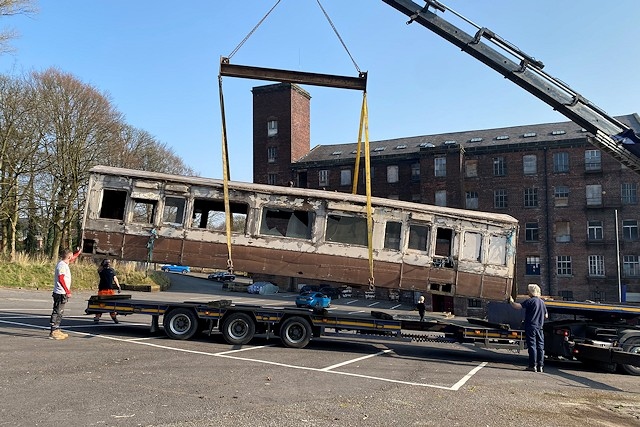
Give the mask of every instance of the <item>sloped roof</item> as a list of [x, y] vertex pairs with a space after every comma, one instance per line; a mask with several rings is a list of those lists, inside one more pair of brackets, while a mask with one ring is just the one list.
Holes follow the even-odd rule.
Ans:
[[[404, 155], [417, 152], [430, 147], [445, 147], [449, 144], [457, 144], [467, 149], [478, 147], [489, 147], [527, 143], [565, 141], [582, 139], [588, 134], [580, 126], [570, 121], [562, 122], [516, 126], [512, 127], [466, 131], [440, 134], [406, 137], [377, 141], [370, 141], [370, 155], [372, 160], [378, 157], [393, 155]], [[358, 143], [318, 145], [295, 163], [304, 163], [321, 162], [333, 160], [355, 159], [355, 151]], [[615, 117], [638, 132], [640, 132], [640, 116], [637, 113]]]

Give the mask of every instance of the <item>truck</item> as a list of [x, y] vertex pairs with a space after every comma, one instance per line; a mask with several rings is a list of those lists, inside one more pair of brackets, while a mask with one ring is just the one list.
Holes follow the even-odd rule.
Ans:
[[[220, 333], [229, 344], [242, 345], [249, 343], [256, 335], [277, 336], [285, 347], [303, 348], [314, 338], [333, 335], [370, 336], [426, 342], [446, 342], [501, 349], [523, 350], [526, 346], [524, 332], [521, 327], [522, 315], [503, 301], [489, 303], [487, 319], [459, 318], [434, 313], [421, 322], [410, 316], [392, 315], [382, 311], [373, 311], [367, 316], [323, 309], [304, 309], [292, 307], [268, 307], [246, 304], [235, 304], [228, 299], [205, 302], [166, 302], [132, 299], [130, 295], [91, 296], [85, 310], [87, 314], [113, 312], [123, 315], [136, 313], [151, 315], [151, 332], [160, 331], [160, 316], [165, 334], [174, 339], [189, 339], [200, 331]], [[408, 23], [416, 22], [447, 40], [549, 105], [592, 134], [588, 141], [632, 170], [640, 173], [640, 138], [628, 127], [593, 104], [566, 84], [543, 71], [544, 64], [516, 47], [487, 28], [479, 27], [436, 0], [426, 0], [424, 7], [409, 0], [382, 0], [410, 18]], [[612, 371], [618, 369], [632, 375], [640, 375], [640, 306], [620, 304], [601, 304], [589, 302], [546, 300], [547, 309], [552, 318], [544, 327], [546, 357], [575, 360], [604, 367]], [[476, 35], [471, 35], [438, 16], [436, 12], [450, 12], [477, 28]]]

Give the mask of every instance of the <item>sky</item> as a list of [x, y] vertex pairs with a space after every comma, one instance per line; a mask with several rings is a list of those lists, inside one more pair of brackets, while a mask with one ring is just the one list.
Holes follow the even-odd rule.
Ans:
[[[202, 177], [222, 178], [221, 121], [218, 85], [219, 57], [228, 56], [273, 6], [277, 0], [39, 0], [37, 15], [0, 17], [0, 28], [14, 28], [19, 34], [11, 54], [0, 55], [0, 73], [13, 75], [55, 67], [106, 94], [128, 124], [146, 131], [168, 146]], [[368, 72], [369, 135], [372, 141], [423, 135], [564, 121], [564, 116], [419, 24], [406, 25], [407, 17], [380, 0], [320, 0], [360, 69]], [[511, 0], [441, 0], [446, 5], [476, 24], [486, 27], [545, 64], [545, 72], [561, 80], [608, 113], [613, 116], [640, 112], [639, 47], [640, 38], [640, 0], [515, 1]], [[315, 0], [283, 0], [230, 60], [234, 64], [357, 77], [357, 71]], [[311, 146], [357, 142], [362, 93], [350, 90], [304, 86], [311, 95]], [[272, 82], [223, 77], [231, 178], [238, 181], [252, 181], [252, 88]], [[476, 29], [449, 12], [439, 15], [472, 35]]]

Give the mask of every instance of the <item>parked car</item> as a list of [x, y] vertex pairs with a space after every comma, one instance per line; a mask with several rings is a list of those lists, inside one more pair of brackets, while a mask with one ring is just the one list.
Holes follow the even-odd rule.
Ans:
[[224, 271], [219, 271], [221, 272], [216, 272], [209, 274], [207, 278], [210, 280], [214, 280], [216, 281], [223, 282], [234, 281], [236, 277], [233, 273], [231, 273]]
[[320, 292], [304, 292], [297, 296], [295, 302], [297, 307], [325, 308], [329, 307], [331, 302], [331, 298]]
[[300, 286], [299, 292], [300, 294], [306, 292], [316, 292], [320, 291], [321, 286], [319, 285], [305, 285], [307, 284]]
[[169, 264], [171, 265], [165, 265], [161, 266], [161, 270], [165, 272], [169, 272], [185, 274], [190, 272], [191, 271], [189, 266], [186, 266], [174, 264]]
[[333, 299], [342, 297], [342, 289], [340, 288], [336, 288], [328, 286], [322, 286], [318, 291], [328, 296]]
[[279, 292], [279, 287], [269, 282], [257, 282], [247, 287], [247, 292], [253, 294], [260, 294], [262, 295], [275, 294]]

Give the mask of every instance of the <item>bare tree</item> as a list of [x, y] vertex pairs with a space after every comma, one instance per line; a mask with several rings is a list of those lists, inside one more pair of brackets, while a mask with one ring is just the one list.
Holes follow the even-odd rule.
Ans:
[[[21, 15], [29, 15], [37, 12], [35, 5], [35, 0], [0, 0], [0, 18], [8, 16], [23, 14]], [[0, 54], [11, 51], [9, 43], [11, 40], [17, 37], [17, 32], [11, 29], [6, 29], [0, 32]]]
[[84, 204], [81, 187], [86, 186], [90, 168], [106, 156], [110, 144], [115, 140], [122, 121], [120, 113], [115, 110], [107, 95], [73, 77], [56, 69], [50, 69], [40, 73], [34, 74], [41, 99], [40, 110], [44, 117], [48, 120], [47, 124], [44, 148], [51, 180], [50, 197], [52, 202], [51, 235], [50, 254], [53, 256], [61, 246], [71, 246], [78, 238], [79, 230], [72, 230], [71, 226], [78, 223], [78, 216]]

